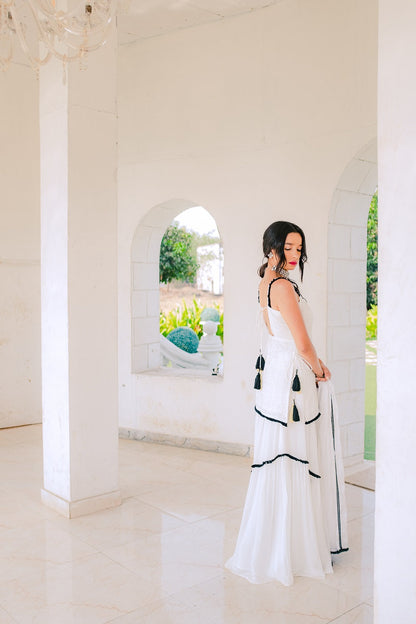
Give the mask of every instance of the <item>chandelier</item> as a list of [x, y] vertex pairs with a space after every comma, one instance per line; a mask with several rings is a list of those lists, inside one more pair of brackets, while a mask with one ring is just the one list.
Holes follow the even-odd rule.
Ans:
[[103, 45], [108, 37], [110, 25], [115, 13], [116, 0], [92, 0], [88, 1], [70, 0], [0, 0], [0, 69], [6, 71], [16, 54], [15, 43], [18, 42], [29, 63], [36, 72], [53, 56], [62, 61], [65, 69], [67, 63], [78, 60], [83, 68], [85, 55]]

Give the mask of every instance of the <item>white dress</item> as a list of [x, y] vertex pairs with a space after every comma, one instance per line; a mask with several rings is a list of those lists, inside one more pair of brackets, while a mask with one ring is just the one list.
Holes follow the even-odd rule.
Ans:
[[[225, 566], [253, 583], [263, 583], [276, 579], [286, 586], [292, 584], [295, 576], [321, 577], [332, 572], [331, 554], [347, 551], [346, 516], [342, 455], [340, 444], [337, 408], [331, 381], [321, 382], [317, 390], [314, 374], [309, 366], [299, 355], [289, 329], [279, 312], [270, 307], [270, 283], [267, 310], [272, 335], [267, 332], [268, 337], [264, 355], [265, 361], [261, 389], [256, 391], [254, 457], [248, 490], [235, 552]], [[300, 304], [307, 328], [308, 323], [306, 302], [301, 299]], [[292, 390], [293, 382], [297, 374], [301, 391]], [[293, 402], [295, 402], [299, 420], [292, 420]]]

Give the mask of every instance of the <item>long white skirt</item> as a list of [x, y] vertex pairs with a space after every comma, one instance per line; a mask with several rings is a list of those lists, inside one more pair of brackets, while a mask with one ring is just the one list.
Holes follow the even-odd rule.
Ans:
[[317, 392], [313, 375], [304, 362], [296, 358], [292, 374], [298, 369], [303, 391], [296, 395], [296, 405], [300, 415], [300, 422], [278, 422], [263, 414], [256, 407], [255, 439], [253, 465], [235, 552], [225, 565], [232, 571], [254, 583], [261, 583], [277, 580], [286, 585], [292, 585], [295, 576], [321, 577], [332, 572], [331, 553], [338, 553], [348, 549], [347, 543], [343, 464], [340, 444], [337, 408], [331, 381], [320, 383]]

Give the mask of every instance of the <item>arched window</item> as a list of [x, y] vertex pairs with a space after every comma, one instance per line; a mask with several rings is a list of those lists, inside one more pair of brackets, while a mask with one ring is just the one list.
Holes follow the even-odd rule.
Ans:
[[[196, 278], [197, 283], [194, 287], [194, 296], [201, 291], [204, 301], [214, 291], [219, 291], [218, 296], [222, 296], [223, 253], [215, 221], [206, 210], [190, 201], [184, 200], [171, 200], [152, 208], [139, 224], [133, 237], [131, 257], [132, 288], [131, 293], [132, 341], [132, 372], [137, 373], [160, 368], [162, 362], [160, 328], [160, 296], [159, 273], [160, 244], [167, 229], [174, 221], [178, 226], [194, 232], [195, 244], [200, 250], [194, 249], [199, 258], [199, 265], [207, 265], [207, 257], [212, 266], [208, 271], [209, 276], [216, 270], [216, 275], [211, 278], [212, 282], [210, 286], [211, 293], [207, 293], [207, 271], [203, 274], [199, 271]], [[197, 245], [202, 242], [210, 242], [214, 237], [216, 249], [200, 249], [208, 245]], [[188, 371], [192, 374], [192, 365]], [[203, 305], [198, 301], [198, 306]], [[205, 255], [205, 260], [201, 255]]]
[[161, 347], [162, 365], [169, 368], [179, 368], [211, 374], [222, 374], [223, 298], [223, 251], [220, 237], [215, 220], [204, 207], [194, 207], [177, 215], [166, 231], [161, 243], [160, 264], [160, 300], [161, 306], [160, 317]]

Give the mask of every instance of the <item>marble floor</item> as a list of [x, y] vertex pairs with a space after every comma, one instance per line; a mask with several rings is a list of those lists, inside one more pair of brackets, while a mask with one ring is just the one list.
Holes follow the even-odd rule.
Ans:
[[61, 517], [40, 503], [42, 461], [41, 454], [41, 425], [0, 431], [0, 624], [104, 624], [327, 624], [370, 624], [372, 620], [372, 550], [374, 526], [374, 493], [347, 484], [349, 515], [350, 551], [335, 558], [334, 573], [321, 581], [299, 578], [290, 589], [274, 583], [253, 585], [223, 569], [224, 561], [231, 555], [239, 525], [249, 474], [249, 458], [120, 440], [120, 475], [123, 503], [120, 507], [71, 520]]

